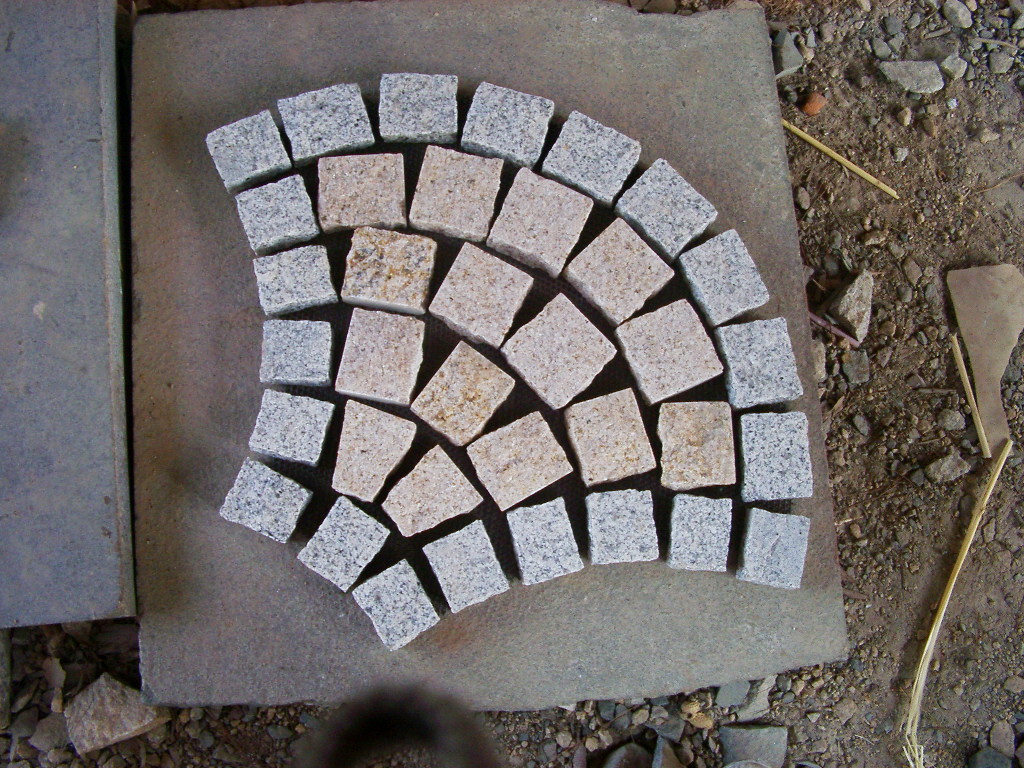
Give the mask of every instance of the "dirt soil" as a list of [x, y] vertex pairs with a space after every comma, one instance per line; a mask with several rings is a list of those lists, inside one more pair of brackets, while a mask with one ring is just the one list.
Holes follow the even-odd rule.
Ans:
[[[816, 328], [827, 356], [821, 387], [852, 653], [846, 663], [797, 670], [769, 681], [769, 711], [757, 720], [789, 728], [789, 765], [878, 767], [904, 764], [898, 726], [919, 650], [986, 472], [950, 352], [949, 334], [956, 328], [943, 276], [952, 268], [1003, 262], [1024, 267], [1024, 53], [1024, 31], [1010, 29], [1024, 8], [998, 0], [977, 3], [972, 30], [951, 28], [933, 1], [838, 0], [820, 4], [782, 0], [766, 5], [773, 28], [794, 31], [806, 61], [800, 71], [779, 80], [784, 116], [891, 185], [902, 195], [898, 202], [853, 176], [794, 136], [787, 139], [811, 309], [819, 309], [830, 292], [864, 269], [875, 278], [872, 327], [863, 346], [871, 372], [863, 384], [863, 363], [844, 341]], [[58, 711], [103, 670], [138, 687], [137, 635], [131, 620], [13, 631], [13, 731], [0, 733], [0, 761], [15, 766], [132, 766], [289, 765], [328, 712], [308, 705], [267, 708], [236, 706], [174, 711], [167, 726], [82, 758], [63, 745], [40, 751], [30, 743], [36, 720]], [[925, 697], [921, 731], [929, 766], [958, 766], [988, 741], [990, 732], [1024, 734], [1024, 569], [1024, 453], [1013, 451], [949, 608]], [[758, 708], [717, 708], [713, 689], [653, 701], [581, 702], [570, 709], [482, 715], [501, 753], [511, 766], [599, 766], [614, 747], [629, 741], [651, 748], [659, 730], [678, 737], [673, 746], [682, 766], [720, 766], [719, 727]], [[941, 59], [957, 50], [970, 65], [965, 77], [928, 96], [911, 96], [882, 76], [878, 64], [888, 48], [896, 59]], [[1004, 377], [1004, 397], [1014, 441], [1024, 443], [1024, 357], [1019, 346]], [[138, 0], [137, 12], [160, 12], [260, 4], [227, 0]], [[920, 470], [952, 451], [971, 464], [973, 471], [955, 481], [935, 483]], [[693, 12], [700, 5], [651, 0], [647, 12]], [[825, 107], [813, 118], [798, 109], [811, 90], [825, 95]], [[379, 765], [429, 766], [426, 756], [406, 754]], [[1009, 72], [1000, 71], [992, 52], [1010, 55]], [[1009, 46], [977, 41], [977, 37], [1010, 41]]]

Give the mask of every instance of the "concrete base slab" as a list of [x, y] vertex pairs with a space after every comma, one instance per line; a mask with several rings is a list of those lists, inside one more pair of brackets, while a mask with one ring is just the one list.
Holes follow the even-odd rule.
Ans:
[[[134, 46], [133, 157], [135, 464], [143, 684], [150, 701], [176, 705], [345, 699], [364, 686], [394, 679], [422, 678], [450, 687], [481, 709], [531, 709], [584, 699], [667, 694], [842, 658], [847, 650], [840, 577], [807, 325], [795, 220], [763, 12], [749, 4], [687, 18], [647, 15], [599, 2], [385, 0], [376, 3], [326, 4], [152, 17], [140, 19]], [[645, 164], [664, 156], [722, 212], [714, 230], [737, 228], [761, 269], [773, 297], [758, 317], [786, 316], [806, 394], [796, 405], [811, 417], [816, 495], [788, 508], [813, 520], [802, 589], [777, 590], [738, 581], [734, 576], [673, 570], [662, 561], [596, 566], [538, 586], [515, 588], [452, 616], [399, 652], [387, 652], [354, 602], [295, 560], [295, 544], [283, 546], [220, 522], [216, 511], [243, 458], [260, 399], [258, 376], [261, 316], [249, 252], [232, 204], [205, 154], [203, 138], [209, 130], [299, 92], [352, 80], [374, 95], [383, 72], [455, 73], [467, 95], [482, 79], [553, 99], [561, 119], [575, 108], [642, 141]]]

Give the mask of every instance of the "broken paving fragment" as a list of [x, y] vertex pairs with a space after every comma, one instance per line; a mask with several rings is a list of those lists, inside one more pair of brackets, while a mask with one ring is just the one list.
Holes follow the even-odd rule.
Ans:
[[143, 704], [141, 692], [124, 685], [105, 672], [75, 697], [66, 709], [68, 733], [79, 755], [85, 755], [99, 749], [140, 735], [168, 721], [170, 716], [165, 709]]

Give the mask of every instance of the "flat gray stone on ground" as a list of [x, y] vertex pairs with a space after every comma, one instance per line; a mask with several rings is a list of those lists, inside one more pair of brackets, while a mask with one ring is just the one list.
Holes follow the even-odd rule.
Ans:
[[788, 731], [785, 727], [769, 726], [725, 725], [719, 731], [719, 737], [721, 742], [724, 762], [728, 764], [744, 761], [755, 761], [763, 764], [768, 768], [780, 768], [784, 765], [788, 749]]
[[580, 190], [606, 205], [611, 204], [640, 158], [641, 146], [639, 142], [606, 125], [578, 111], [573, 111], [560, 129], [557, 139], [543, 161], [543, 173]]
[[498, 561], [489, 537], [482, 522], [478, 520], [471, 523], [463, 529], [425, 545], [423, 549], [441, 586], [451, 610], [456, 612], [508, 590], [509, 583]]
[[297, 555], [298, 560], [342, 590], [350, 589], [367, 565], [379, 552], [390, 533], [386, 527], [362, 511], [344, 496], [340, 496], [307, 544]]
[[507, 517], [522, 581], [526, 585], [533, 585], [581, 570], [583, 566], [564, 502], [559, 498], [550, 502], [530, 507], [522, 507], [509, 512]]
[[266, 315], [275, 315], [337, 302], [338, 296], [331, 281], [330, 266], [326, 250], [323, 246], [303, 246], [294, 249], [253, 259], [253, 266], [256, 277], [260, 303]]
[[100, 677], [79, 693], [67, 706], [65, 712], [69, 736], [78, 754], [83, 756], [109, 745], [123, 741], [145, 733], [169, 720], [169, 713], [162, 708], [149, 706], [144, 703], [141, 692], [128, 687], [104, 672]]
[[671, 568], [717, 572], [726, 572], [732, 521], [732, 500], [728, 498], [717, 499], [679, 493], [673, 500], [670, 541], [667, 562]]
[[[4, 314], [0, 361], [5, 390], [0, 415], [0, 451], [3, 461], [0, 501], [0, 627], [40, 625], [126, 616], [135, 612], [131, 501], [128, 478], [123, 317], [127, 317], [122, 287], [121, 202], [127, 202], [128, 190], [119, 191], [119, 146], [115, 3], [60, 0], [46, 3], [25, 2], [0, 4], [0, 35], [5, 42], [0, 92], [4, 126], [2, 158], [3, 198], [0, 231], [0, 301]], [[265, 109], [235, 104], [194, 131], [189, 154], [197, 173], [229, 203], [231, 199], [207, 156], [205, 134], [236, 117]]]
[[399, 153], [349, 155], [321, 158], [318, 164], [318, 213], [320, 225], [325, 232], [332, 232], [348, 228], [368, 226], [390, 228], [398, 228], [406, 226], [404, 158]]
[[589, 560], [595, 564], [603, 564], [657, 560], [660, 554], [654, 519], [651, 491], [623, 490], [592, 493], [585, 497], [589, 539]]
[[715, 705], [722, 708], [728, 708], [738, 706], [744, 702], [750, 689], [749, 681], [743, 680], [728, 683], [719, 687], [715, 696]]
[[292, 164], [281, 138], [280, 132], [268, 109], [213, 130], [205, 137], [208, 151], [227, 189], [235, 192], [289, 170]]
[[351, 399], [346, 402], [332, 486], [337, 491], [367, 502], [374, 501], [388, 478], [409, 451], [416, 434], [416, 426], [412, 421]]
[[457, 76], [441, 74], [395, 73], [382, 75], [380, 82], [378, 113], [378, 129], [384, 142], [428, 142], [438, 144], [451, 144], [457, 139], [458, 121], [456, 96]]
[[810, 519], [799, 515], [773, 513], [752, 506], [749, 510], [741, 557], [741, 563], [736, 575], [738, 579], [762, 585], [790, 589], [799, 589], [804, 566], [810, 525]]
[[878, 64], [883, 74], [891, 81], [897, 84], [909, 93], [928, 94], [941, 90], [945, 85], [939, 66], [933, 61], [882, 61]]
[[249, 443], [250, 450], [274, 457], [314, 466], [320, 459], [327, 430], [335, 407], [332, 403], [308, 397], [293, 395], [269, 389], [264, 392], [259, 413]]
[[731, 404], [739, 409], [794, 400], [802, 395], [803, 391], [789, 334], [786, 318], [774, 318], [719, 327], [716, 331], [726, 370], [726, 386]]
[[461, 143], [464, 149], [472, 153], [497, 157], [525, 167], [533, 167], [540, 157], [554, 109], [554, 104], [550, 99], [483, 82], [476, 89], [468, 112]]
[[487, 236], [494, 213], [495, 203], [500, 184], [502, 161], [496, 158], [485, 158], [431, 145], [427, 147], [409, 213], [411, 227], [465, 240], [483, 241]]
[[324, 386], [331, 383], [331, 362], [332, 336], [330, 323], [321, 321], [268, 320], [264, 323], [260, 375], [260, 382], [267, 384], [301, 384], [313, 386]]
[[312, 205], [301, 176], [294, 175], [240, 193], [236, 198], [238, 215], [253, 251], [262, 255], [307, 241], [319, 234], [319, 228], [313, 213]]
[[682, 252], [679, 257], [679, 266], [693, 293], [695, 301], [703, 310], [711, 325], [717, 326], [765, 304], [770, 296], [754, 262], [741, 238], [735, 230], [729, 230], [696, 247]]
[[425, 328], [423, 321], [413, 317], [357, 308], [352, 312], [335, 386], [338, 392], [377, 401], [409, 406], [423, 357], [423, 343]]
[[245, 458], [235, 480], [220, 509], [220, 516], [229, 521], [243, 525], [276, 541], [286, 542], [294, 530], [300, 516], [312, 496], [312, 492], [261, 463]]
[[[236, 374], [258, 369], [262, 313], [256, 304], [249, 254], [222, 183], [210, 164], [186, 164], [204, 153], [204, 134], [238, 116], [264, 109], [280, 96], [348, 80], [371, 93], [382, 71], [456, 72], [468, 94], [483, 79], [554, 100], [563, 115], [575, 108], [644, 141], [649, 161], [663, 156], [717, 205], [723, 228], [740, 224], [775, 303], [776, 313], [789, 319], [806, 394], [796, 403], [811, 419], [812, 459], [820, 478], [827, 472], [813, 378], [802, 274], [784, 142], [763, 13], [747, 5], [690, 16], [644, 15], [604, 2], [559, 3], [421, 0], [407, 3], [335, 3], [238, 10], [228, 14], [154, 14], [141, 16], [134, 31], [133, 292], [145, 310], [135, 317], [135, 517], [140, 594], [147, 609], [141, 617], [141, 673], [151, 700], [177, 704], [338, 702], [369, 686], [411, 677], [443, 682], [478, 709], [537, 709], [569, 701], [664, 695], [839, 659], [846, 653], [843, 605], [830, 500], [823, 483], [812, 499], [791, 502], [792, 510], [815, 519], [801, 590], [767, 589], [714, 574], [674, 570], [659, 561], [587, 568], [566, 578], [497, 595], [477, 609], [453, 614], [398, 654], [386, 651], [350, 596], [314, 576], [295, 558], [294, 551], [235, 526], [217, 525], [216, 507], [237, 472], [260, 401], [257, 377]], [[715, 610], [708, 613], [706, 595], [714, 592]], [[699, 153], [691, 150], [693, 136], [702, 137]]]
[[369, 617], [380, 639], [389, 650], [397, 650], [437, 623], [439, 619], [435, 609], [410, 565], [405, 560], [364, 582], [353, 590], [352, 594], [356, 602]]
[[307, 163], [322, 155], [346, 153], [374, 145], [375, 140], [363, 99], [358, 84], [344, 83], [278, 100], [277, 107], [290, 144], [292, 157], [296, 164]]
[[743, 464], [742, 497], [745, 501], [758, 501], [803, 498], [812, 496], [814, 484], [809, 444], [807, 416], [801, 412], [781, 413], [748, 413], [740, 416], [740, 452]]

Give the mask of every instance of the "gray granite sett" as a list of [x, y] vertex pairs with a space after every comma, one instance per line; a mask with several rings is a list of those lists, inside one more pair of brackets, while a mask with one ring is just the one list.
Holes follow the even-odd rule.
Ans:
[[468, 446], [467, 451], [478, 477], [501, 510], [506, 510], [572, 472], [572, 467], [549, 426], [539, 412], [533, 412], [512, 423], [482, 436]]
[[465, 242], [429, 306], [430, 313], [444, 321], [449, 327], [473, 341], [500, 347], [533, 284], [533, 280], [528, 274], [469, 243]]
[[731, 485], [736, 482], [735, 455], [732, 422], [732, 410], [727, 402], [686, 402], [682, 403], [662, 403], [659, 414], [658, 433], [661, 449], [662, 485], [672, 490], [681, 491], [710, 486]]
[[801, 515], [772, 513], [758, 508], [750, 508], [740, 564], [736, 575], [738, 579], [768, 586], [790, 589], [798, 589], [801, 583], [809, 536], [810, 519]]
[[458, 468], [444, 449], [439, 446], [433, 446], [408, 475], [399, 480], [383, 502], [383, 508], [396, 524], [403, 536], [411, 536], [434, 527], [443, 521], [473, 511], [484, 499]]
[[557, 182], [540, 176], [523, 167], [518, 172], [493, 224], [487, 242], [492, 249], [515, 258], [525, 264], [543, 270], [553, 277], [557, 277], [577, 242], [593, 206], [591, 199]]
[[715, 220], [717, 213], [713, 205], [702, 196], [673, 168], [664, 159], [658, 159], [643, 173], [636, 183], [622, 194], [616, 206], [616, 212], [632, 224], [652, 242], [668, 259], [674, 259], [690, 241], [699, 235]]
[[411, 408], [414, 413], [456, 445], [463, 446], [479, 435], [490, 418], [513, 390], [516, 381], [500, 368], [461, 340], [455, 349], [413, 401]]
[[274, 390], [265, 390], [255, 427], [249, 441], [250, 450], [267, 455], [315, 466], [320, 458], [327, 430], [335, 408], [335, 404], [307, 397], [292, 395]]
[[361, 226], [354, 232], [346, 259], [346, 270], [340, 298], [346, 303], [404, 313], [423, 314], [426, 309], [430, 282], [433, 272], [437, 245], [435, 241], [426, 237]]
[[482, 82], [475, 92], [463, 130], [461, 145], [468, 151], [478, 154], [498, 157], [522, 166], [532, 167], [540, 158], [548, 129], [554, 110], [554, 102], [549, 99]]
[[564, 410], [569, 440], [578, 461], [581, 477], [586, 487], [634, 476], [654, 469], [657, 465], [644, 425], [636, 398], [632, 390], [628, 388], [575, 404]]
[[813, 480], [808, 437], [808, 420], [803, 412], [744, 414], [740, 417], [740, 441], [743, 471], [742, 497], [744, 501], [758, 501], [803, 498], [813, 496]]
[[374, 226], [388, 228], [398, 228], [406, 226], [404, 160], [402, 154], [369, 154], [329, 157], [321, 158], [318, 163], [318, 217], [324, 233], [363, 226]]
[[252, 249], [261, 255], [307, 241], [317, 236], [320, 231], [313, 213], [312, 204], [301, 176], [293, 175], [280, 180], [242, 192], [236, 198], [238, 214]]
[[361, 510], [345, 497], [341, 496], [337, 500], [315, 533], [298, 555], [298, 560], [343, 591], [350, 589], [365, 568], [381, 549], [389, 535], [388, 529]]
[[328, 322], [316, 321], [266, 320], [263, 326], [262, 355], [260, 370], [260, 382], [266, 384], [289, 384], [322, 386], [330, 384], [332, 339], [331, 327]]
[[339, 492], [370, 503], [374, 501], [388, 478], [409, 451], [416, 434], [416, 425], [408, 420], [354, 400], [346, 401], [332, 487]]
[[484, 158], [436, 146], [427, 146], [409, 215], [410, 224], [416, 228], [440, 233], [464, 240], [481, 241], [487, 237], [500, 184], [502, 160], [494, 158]]
[[458, 119], [456, 95], [457, 79], [456, 75], [434, 75], [410, 73], [384, 74], [380, 82], [378, 125], [382, 140], [388, 142], [426, 142], [446, 144], [455, 142], [458, 132]]
[[799, 398], [803, 393], [785, 317], [719, 327], [716, 331], [721, 351], [726, 364], [726, 384], [731, 404], [739, 409], [760, 405], [779, 403]]
[[377, 401], [387, 402], [409, 406], [423, 356], [424, 322], [418, 318], [364, 309], [356, 307], [352, 312], [335, 386], [338, 392]]
[[658, 539], [654, 520], [652, 495], [650, 491], [623, 490], [595, 493], [586, 496], [586, 503], [591, 562], [597, 564], [650, 561], [657, 560], [659, 556]]
[[243, 525], [276, 541], [286, 542], [293, 531], [302, 512], [312, 496], [312, 492], [297, 483], [259, 462], [246, 458], [220, 509], [220, 516], [226, 520]]
[[545, 158], [543, 165], [543, 173], [581, 190], [607, 206], [611, 204], [640, 158], [641, 147], [639, 142], [574, 110], [563, 125], [555, 143]]
[[568, 263], [564, 273], [566, 279], [589, 301], [593, 304], [615, 325], [619, 325], [640, 310], [647, 301], [670, 281], [674, 274], [673, 269], [642, 240], [623, 219], [618, 218]]
[[732, 523], [732, 499], [715, 499], [698, 496], [679, 494], [673, 500], [667, 562], [670, 567], [679, 569], [718, 572], [726, 572]]
[[344, 83], [278, 100], [277, 104], [284, 128], [290, 143], [292, 156], [296, 164], [307, 163], [322, 155], [347, 152], [372, 146], [375, 140], [361, 91], [356, 84]]
[[226, 188], [233, 193], [290, 169], [292, 164], [282, 141], [279, 130], [270, 112], [265, 110], [214, 130], [206, 136], [206, 145]]
[[642, 395], [648, 403], [656, 403], [692, 388], [721, 374], [724, 369], [712, 343], [694, 309], [684, 298], [628, 321], [614, 330], [622, 351], [636, 379]]
[[508, 513], [508, 521], [523, 584], [530, 586], [581, 570], [583, 566], [564, 502], [560, 498], [537, 506], [519, 508]]
[[694, 248], [681, 253], [678, 261], [681, 271], [689, 284], [696, 302], [703, 310], [711, 326], [717, 326], [766, 303], [769, 298], [769, 293], [752, 258], [736, 230], [729, 230]]
[[482, 522], [476, 521], [460, 530], [422, 547], [441, 586], [451, 610], [456, 612], [508, 590], [509, 583], [497, 559], [493, 547]]
[[502, 347], [502, 352], [509, 363], [550, 408], [560, 409], [586, 388], [616, 354], [615, 346], [601, 333], [565, 295], [559, 294], [548, 303], [537, 316], [520, 328]]
[[352, 592], [355, 601], [370, 619], [380, 639], [391, 650], [397, 650], [437, 623], [439, 618], [433, 605], [412, 568], [406, 561], [402, 561], [355, 588]]
[[328, 256], [325, 248], [321, 246], [304, 246], [294, 249], [253, 259], [253, 266], [256, 277], [260, 304], [267, 315], [276, 315], [311, 307], [338, 302], [338, 295], [332, 284]]

